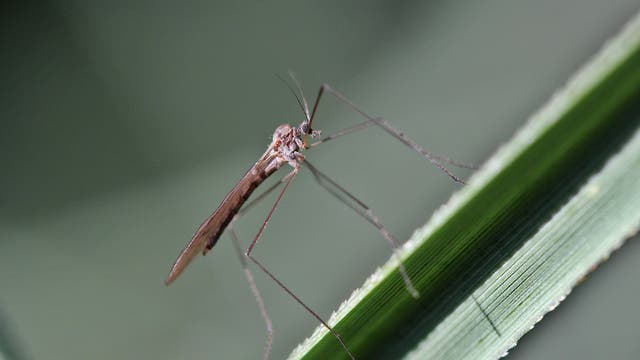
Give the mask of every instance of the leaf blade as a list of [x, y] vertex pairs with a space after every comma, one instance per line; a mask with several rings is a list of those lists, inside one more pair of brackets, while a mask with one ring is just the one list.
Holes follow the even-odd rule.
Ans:
[[[452, 316], [472, 302], [472, 294], [483, 288], [502, 267], [519, 254], [557, 213], [561, 213], [584, 188], [591, 177], [607, 168], [607, 161], [632, 143], [640, 120], [640, 21], [637, 16], [603, 51], [574, 77], [510, 142], [497, 152], [471, 180], [469, 185], [453, 196], [449, 203], [439, 210], [425, 227], [417, 231], [402, 250], [408, 272], [422, 295], [418, 301], [412, 300], [406, 292], [392, 262], [388, 262], [355, 293], [330, 321], [356, 354], [364, 358], [396, 358], [404, 355], [416, 346], [431, 349], [435, 346], [428, 339], [434, 336], [444, 342], [448, 336], [437, 337], [439, 329]], [[322, 329], [318, 329], [312, 339], [304, 343], [292, 354], [292, 358], [345, 358], [345, 351]], [[460, 349], [474, 348], [468, 341], [465, 346], [449, 347], [452, 352], [422, 352], [419, 356], [444, 358]], [[592, 249], [596, 257], [585, 262], [592, 266], [618, 244], [610, 243], [607, 249]], [[507, 330], [504, 337], [514, 343], [523, 332], [503, 325]], [[506, 350], [507, 345], [494, 343], [494, 351], [486, 358], [494, 358]], [[459, 318], [445, 334], [450, 336], [456, 326], [464, 326], [465, 322]], [[565, 294], [556, 291], [557, 301]], [[630, 214], [640, 216], [640, 209]], [[531, 319], [521, 322], [531, 326]], [[633, 198], [626, 198], [634, 206]], [[632, 224], [636, 218], [627, 218]]]

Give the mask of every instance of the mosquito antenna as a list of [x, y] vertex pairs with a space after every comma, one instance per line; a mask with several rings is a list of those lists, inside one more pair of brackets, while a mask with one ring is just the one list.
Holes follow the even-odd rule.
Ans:
[[292, 80], [296, 86], [301, 96], [304, 107], [305, 114], [308, 121], [310, 120], [310, 116], [308, 104], [305, 97], [300, 81], [296, 78], [295, 73], [291, 70], [289, 70], [288, 73]]
[[289, 90], [293, 95], [296, 99], [308, 122], [309, 120], [309, 116], [308, 111], [306, 108], [306, 100], [304, 101], [304, 105], [300, 98], [294, 89], [283, 77], [276, 73], [275, 76], [286, 85]]

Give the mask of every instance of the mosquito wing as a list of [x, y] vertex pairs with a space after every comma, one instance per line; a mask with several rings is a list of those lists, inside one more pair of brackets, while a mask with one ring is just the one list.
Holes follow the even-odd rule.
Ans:
[[189, 242], [179, 255], [172, 267], [170, 272], [164, 283], [168, 285], [176, 279], [188, 265], [198, 253], [206, 254], [215, 244], [233, 218], [258, 185], [259, 185], [270, 175], [277, 170], [278, 167], [271, 164], [272, 158], [267, 156], [268, 152], [250, 169], [227, 195], [215, 211], [202, 223]]
[[223, 212], [220, 206], [216, 211], [212, 214], [203, 222], [184, 249], [183, 249], [174, 263], [168, 276], [165, 281], [165, 284], [168, 285], [176, 279], [197, 254], [205, 251], [207, 244], [212, 238], [216, 228], [219, 228], [223, 217]]

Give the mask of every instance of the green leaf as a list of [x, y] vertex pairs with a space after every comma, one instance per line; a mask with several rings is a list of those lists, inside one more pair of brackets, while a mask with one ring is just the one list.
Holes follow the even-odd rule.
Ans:
[[[495, 359], [503, 354], [547, 312], [553, 309], [587, 273], [638, 230], [640, 221], [640, 17], [636, 16], [621, 32], [558, 93], [505, 145], [475, 174], [466, 186], [452, 197], [404, 246], [401, 254], [408, 272], [421, 295], [416, 301], [408, 294], [397, 271], [397, 263], [391, 260], [376, 272], [340, 308], [329, 321], [357, 358], [462, 359]], [[290, 357], [296, 359], [341, 359], [349, 357], [336, 339], [320, 326]]]

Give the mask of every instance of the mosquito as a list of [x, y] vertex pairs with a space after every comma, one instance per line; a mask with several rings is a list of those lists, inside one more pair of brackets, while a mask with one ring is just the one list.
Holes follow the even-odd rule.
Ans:
[[[164, 284], [170, 285], [184, 270], [198, 253], [205, 254], [212, 249], [224, 231], [228, 229], [246, 277], [265, 323], [267, 338], [262, 359], [268, 359], [273, 341], [273, 330], [272, 323], [247, 262], [247, 258], [271, 279], [329, 331], [337, 340], [352, 359], [356, 359], [339, 334], [313, 310], [307, 305], [270, 271], [266, 266], [253, 255], [253, 249], [261, 237], [268, 223], [289, 186], [303, 167], [309, 170], [318, 184], [375, 227], [389, 244], [408, 293], [415, 298], [419, 298], [419, 293], [414, 286], [398, 254], [399, 242], [386, 228], [367, 205], [307, 160], [303, 154], [304, 151], [348, 134], [373, 126], [377, 126], [407, 146], [420, 154], [456, 183], [465, 184], [465, 182], [446, 168], [444, 163], [463, 168], [475, 169], [474, 166], [456, 162], [446, 157], [431, 153], [393, 126], [384, 118], [371, 116], [342, 94], [326, 83], [320, 87], [311, 112], [299, 82], [293, 73], [288, 72], [300, 96], [288, 82], [281, 78], [295, 97], [305, 117], [299, 126], [284, 124], [276, 128], [270, 144], [262, 156], [245, 174], [223, 200], [216, 210], [204, 221], [175, 261]], [[325, 93], [331, 94], [337, 100], [361, 115], [366, 120], [322, 138], [321, 132], [312, 128], [313, 121], [320, 101]], [[282, 185], [282, 188], [262, 224], [248, 247], [244, 251], [232, 225], [248, 210]], [[285, 165], [289, 165], [293, 169], [278, 181], [250, 202], [246, 203], [253, 191], [270, 176]], [[309, 142], [309, 137], [315, 141]]]

